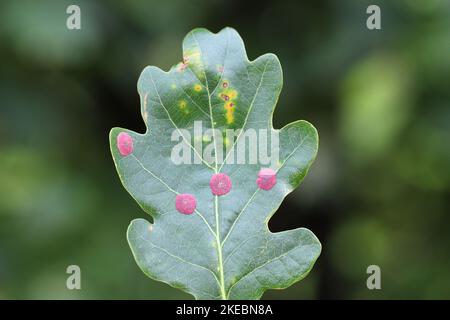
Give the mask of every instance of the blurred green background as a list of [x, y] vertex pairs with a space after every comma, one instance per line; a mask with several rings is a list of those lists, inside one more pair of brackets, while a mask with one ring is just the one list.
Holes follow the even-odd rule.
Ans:
[[[181, 59], [181, 40], [193, 27], [206, 27], [215, 33], [226, 26], [235, 27], [244, 39], [250, 60], [269, 51], [277, 54], [284, 69], [284, 88], [273, 119], [276, 128], [296, 119], [306, 119], [317, 127], [321, 140], [318, 157], [302, 186], [288, 197], [269, 224], [274, 231], [303, 226], [312, 230], [323, 243], [323, 252], [311, 274], [304, 280], [286, 290], [265, 292], [264, 299], [365, 299], [450, 298], [450, 1], [430, 0], [364, 1], [356, 0], [298, 1], [259, 1], [256, 5], [245, 1], [195, 0], [139, 1], [20, 1], [1, 1], [0, 15], [0, 299], [88, 299], [162, 299], [191, 298], [180, 291], [146, 278], [134, 262], [124, 235], [131, 219], [147, 216], [120, 185], [109, 151], [108, 136], [110, 127], [121, 126], [143, 133], [136, 83], [141, 70], [149, 64], [167, 69]], [[82, 290], [66, 290], [66, 267], [72, 264], [80, 265], [82, 275]], [[369, 31], [366, 27], [366, 9], [371, 3], [381, 6], [382, 30]], [[74, 31], [66, 29], [66, 8], [71, 3], [81, 7], [82, 30]], [[373, 264], [381, 266], [382, 290], [367, 290], [366, 267]]]

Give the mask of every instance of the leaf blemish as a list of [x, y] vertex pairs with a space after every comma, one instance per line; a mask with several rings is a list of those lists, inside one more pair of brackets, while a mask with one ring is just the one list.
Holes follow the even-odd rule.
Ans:
[[211, 142], [212, 141], [212, 137], [208, 135], [203, 135], [201, 140], [205, 143]]
[[234, 111], [236, 103], [234, 102], [237, 96], [237, 91], [233, 89], [229, 88], [229, 83], [226, 79], [222, 84], [223, 89], [221, 93], [218, 94], [220, 98], [224, 101], [225, 101], [224, 108], [226, 112], [225, 116], [227, 124], [230, 124], [234, 122]]
[[197, 203], [196, 199], [193, 195], [189, 194], [179, 194], [176, 196], [175, 203], [176, 210], [183, 214], [189, 215], [193, 213], [195, 211]]
[[183, 58], [183, 62], [187, 67], [188, 63], [190, 65], [201, 65], [201, 54], [200, 50], [196, 48], [197, 49], [194, 49], [187, 51]]
[[223, 173], [219, 173], [213, 175], [210, 180], [210, 186], [211, 190], [214, 195], [224, 195], [228, 193], [231, 189], [232, 184], [229, 176]]
[[196, 84], [194, 87], [194, 89], [196, 92], [200, 92], [202, 90], [202, 86], [200, 84]]
[[122, 156], [126, 156], [130, 155], [133, 151], [133, 141], [131, 137], [128, 133], [124, 132], [120, 132], [117, 137], [117, 145], [119, 152]]
[[147, 105], [147, 101], [148, 93], [146, 93], [143, 98], [143, 118], [145, 123], [147, 123], [148, 118]]
[[144, 122], [147, 123], [148, 117], [148, 112], [145, 110], [143, 114]]
[[256, 182], [259, 188], [264, 190], [268, 190], [272, 189], [275, 185], [277, 181], [276, 177], [276, 173], [273, 169], [269, 168], [263, 168], [259, 171], [258, 176]]

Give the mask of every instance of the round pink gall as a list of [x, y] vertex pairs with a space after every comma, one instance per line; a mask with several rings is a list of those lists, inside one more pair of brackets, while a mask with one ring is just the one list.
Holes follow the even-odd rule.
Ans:
[[126, 156], [130, 155], [133, 151], [133, 141], [131, 137], [128, 133], [124, 132], [120, 132], [117, 137], [117, 146], [119, 151], [122, 156]]
[[219, 173], [213, 175], [210, 180], [210, 186], [211, 190], [214, 195], [224, 195], [228, 193], [231, 189], [232, 184], [229, 176], [223, 173]]
[[259, 171], [258, 176], [256, 182], [259, 188], [264, 190], [268, 190], [272, 189], [275, 185], [277, 181], [276, 176], [276, 172], [272, 169], [268, 168], [264, 168]]
[[175, 204], [176, 208], [180, 213], [188, 215], [193, 213], [194, 212], [196, 208], [197, 202], [194, 196], [190, 194], [178, 194], [175, 200]]

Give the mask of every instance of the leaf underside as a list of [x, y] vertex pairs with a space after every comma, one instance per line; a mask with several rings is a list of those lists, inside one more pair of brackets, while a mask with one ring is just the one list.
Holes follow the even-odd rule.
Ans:
[[[192, 294], [197, 299], [259, 299], [265, 290], [286, 288], [307, 275], [320, 254], [321, 244], [312, 232], [304, 228], [275, 233], [269, 231], [268, 222], [286, 196], [299, 185], [316, 156], [318, 145], [318, 136], [314, 127], [306, 121], [296, 121], [278, 130], [272, 128], [272, 115], [282, 87], [282, 72], [280, 62], [274, 54], [266, 54], [253, 61], [248, 60], [242, 40], [234, 29], [226, 28], [215, 35], [205, 29], [194, 29], [183, 40], [183, 61], [166, 72], [152, 66], [146, 67], [139, 78], [138, 89], [141, 99], [141, 111], [147, 130], [144, 135], [120, 128], [112, 128], [110, 135], [111, 152], [120, 178], [125, 188], [145, 211], [152, 216], [153, 223], [140, 219], [132, 220], [127, 233], [128, 241], [138, 265], [147, 276]], [[203, 133], [208, 129], [262, 129], [279, 132], [279, 160], [273, 168], [277, 174], [277, 184], [270, 190], [259, 189], [255, 181], [262, 164], [225, 164], [202, 161], [197, 164], [174, 164], [171, 159], [171, 152], [175, 142], [171, 141], [172, 132], [187, 129], [194, 138], [194, 121], [202, 121]], [[208, 181], [217, 172], [225, 173], [232, 179], [232, 190], [224, 196], [213, 196]], [[192, 215], [181, 215], [175, 208], [175, 196], [183, 193], [194, 194], [197, 200], [197, 208]], [[127, 132], [133, 140], [133, 152], [126, 156], [120, 154], [116, 141], [119, 132]], [[224, 92], [232, 98], [234, 108], [227, 107], [223, 97]], [[188, 137], [182, 139], [195, 150]], [[240, 136], [230, 143], [236, 144]]]

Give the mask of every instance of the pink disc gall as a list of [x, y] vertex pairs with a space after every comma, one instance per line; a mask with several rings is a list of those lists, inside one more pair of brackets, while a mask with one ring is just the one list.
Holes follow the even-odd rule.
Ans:
[[232, 185], [231, 180], [229, 176], [223, 173], [219, 173], [213, 175], [210, 180], [210, 186], [211, 190], [214, 195], [224, 195], [228, 193], [231, 189]]
[[269, 190], [273, 188], [277, 182], [276, 173], [273, 169], [268, 168], [264, 168], [259, 171], [258, 176], [256, 182], [259, 188], [265, 190]]
[[133, 141], [131, 137], [128, 133], [124, 132], [120, 132], [117, 137], [117, 146], [119, 151], [122, 156], [126, 156], [130, 155], [133, 151]]
[[176, 210], [180, 212], [180, 213], [188, 215], [193, 213], [195, 211], [197, 203], [196, 198], [191, 194], [179, 194], [176, 196], [175, 203]]

